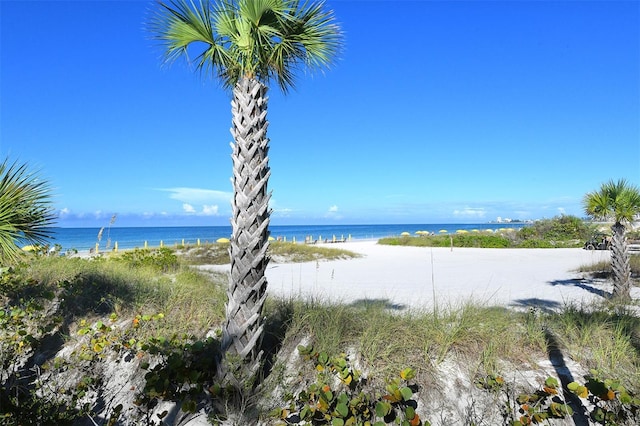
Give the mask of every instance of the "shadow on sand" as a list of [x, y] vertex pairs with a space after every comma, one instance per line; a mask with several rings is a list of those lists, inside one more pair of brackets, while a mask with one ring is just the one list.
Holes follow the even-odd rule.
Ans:
[[547, 313], [555, 312], [562, 307], [561, 303], [556, 301], [544, 299], [534, 298], [530, 298], [526, 299], [515, 299], [510, 305], [517, 308], [537, 308], [541, 311]]
[[598, 296], [605, 298], [611, 298], [612, 294], [594, 286], [592, 280], [582, 279], [568, 279], [564, 280], [557, 280], [549, 282], [550, 285], [555, 286], [572, 286], [580, 288]]

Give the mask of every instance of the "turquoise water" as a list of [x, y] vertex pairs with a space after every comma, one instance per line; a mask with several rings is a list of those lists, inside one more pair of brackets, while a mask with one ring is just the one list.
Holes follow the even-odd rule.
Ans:
[[[195, 244], [199, 238], [201, 243], [211, 243], [220, 238], [229, 238], [231, 233], [231, 226], [211, 226], [209, 227], [118, 227], [104, 228], [100, 240], [98, 240], [99, 228], [54, 228], [51, 245], [58, 244], [62, 246], [63, 251], [72, 249], [81, 250], [88, 250], [92, 248], [98, 243], [101, 250], [112, 248], [117, 241], [119, 249], [143, 248], [146, 242], [151, 248], [162, 244], [171, 246], [178, 244]], [[507, 228], [514, 228], [518, 229], [526, 225], [522, 223], [480, 223], [476, 224], [404, 224], [382, 225], [314, 225], [274, 226], [270, 227], [271, 236], [289, 241], [295, 240], [299, 242], [304, 241], [307, 236], [314, 240], [331, 240], [334, 236], [338, 239], [351, 237], [353, 239], [378, 239], [384, 237], [398, 235], [404, 232], [408, 232], [413, 235], [417, 231], [427, 231], [437, 234], [444, 229], [449, 233], [454, 233], [458, 230], [479, 230]]]

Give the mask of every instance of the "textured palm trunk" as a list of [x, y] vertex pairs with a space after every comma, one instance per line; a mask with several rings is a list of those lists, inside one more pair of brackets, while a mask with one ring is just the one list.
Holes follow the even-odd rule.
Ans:
[[234, 88], [232, 105], [233, 123], [231, 130], [235, 142], [232, 146], [233, 173], [232, 232], [230, 243], [231, 268], [225, 326], [223, 330], [222, 349], [226, 357], [226, 366], [222, 370], [227, 379], [245, 381], [255, 376], [260, 366], [262, 355], [260, 349], [263, 333], [262, 311], [266, 296], [267, 283], [265, 273], [268, 262], [268, 230], [270, 211], [268, 206], [270, 195], [267, 191], [267, 184], [270, 173], [268, 165], [267, 110], [267, 87], [254, 79], [242, 78]]
[[611, 263], [613, 272], [613, 297], [623, 299], [630, 299], [631, 274], [630, 261], [624, 225], [617, 223], [612, 226], [612, 229]]

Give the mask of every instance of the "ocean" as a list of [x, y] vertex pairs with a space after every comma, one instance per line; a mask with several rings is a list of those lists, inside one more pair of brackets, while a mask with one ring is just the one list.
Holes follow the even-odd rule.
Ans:
[[[119, 249], [127, 249], [148, 247], [169, 246], [184, 244], [196, 244], [199, 239], [201, 244], [216, 242], [220, 238], [229, 238], [231, 234], [231, 226], [192, 227], [105, 227], [99, 240], [100, 228], [53, 228], [51, 245], [60, 244], [63, 252], [74, 249], [79, 251], [95, 249], [97, 243], [99, 250], [112, 249], [117, 242]], [[465, 231], [510, 228], [519, 229], [527, 224], [518, 223], [437, 224], [344, 225], [316, 225], [270, 226], [271, 237], [282, 240], [302, 242], [309, 236], [312, 240], [339, 239], [377, 239], [390, 236], [396, 236], [406, 232], [414, 236], [417, 231], [425, 231], [436, 234], [441, 233], [454, 233], [460, 229]]]

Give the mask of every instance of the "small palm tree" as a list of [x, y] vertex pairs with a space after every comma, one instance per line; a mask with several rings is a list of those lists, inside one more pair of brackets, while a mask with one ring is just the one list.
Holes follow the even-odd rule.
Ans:
[[615, 223], [611, 226], [612, 232], [611, 259], [614, 283], [613, 296], [624, 300], [630, 300], [631, 275], [630, 260], [625, 232], [625, 224], [632, 224], [640, 212], [640, 189], [636, 186], [629, 183], [625, 179], [621, 179], [616, 182], [612, 180], [601, 185], [600, 190], [588, 193], [584, 196], [583, 204], [586, 214], [598, 220], [611, 220]]
[[205, 0], [198, 1], [176, 0], [169, 3], [160, 1], [157, 12], [150, 22], [152, 31], [165, 48], [165, 60], [170, 62], [179, 57], [189, 58], [189, 54], [200, 47], [193, 62], [200, 71], [218, 78], [225, 89], [232, 89], [232, 133], [234, 140], [232, 157], [233, 165], [232, 235], [230, 243], [231, 269], [225, 325], [223, 329], [222, 349], [231, 357], [243, 360], [243, 377], [254, 376], [260, 366], [261, 354], [259, 350], [263, 331], [262, 309], [265, 301], [267, 284], [265, 274], [268, 258], [269, 193], [267, 187], [270, 170], [268, 166], [267, 109], [267, 84], [275, 80], [285, 94], [293, 85], [295, 73], [302, 66], [312, 69], [327, 67], [331, 64], [342, 43], [342, 35], [331, 11], [324, 11], [322, 2], [301, 3], [297, 0], [221, 0], [217, 5]]
[[26, 164], [9, 163], [7, 158], [0, 165], [0, 263], [5, 264], [15, 262], [20, 258], [22, 251], [18, 244], [45, 244], [50, 235], [55, 216], [49, 204], [50, 200], [50, 190], [47, 183], [28, 171]]

